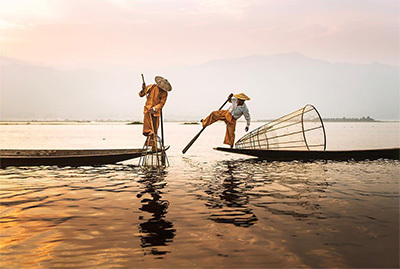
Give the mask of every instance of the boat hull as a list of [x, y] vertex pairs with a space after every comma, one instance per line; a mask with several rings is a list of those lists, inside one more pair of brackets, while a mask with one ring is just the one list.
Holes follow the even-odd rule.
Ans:
[[233, 149], [229, 148], [217, 147], [215, 150], [239, 154], [242, 154], [256, 157], [260, 159], [272, 161], [292, 161], [297, 160], [302, 161], [325, 160], [345, 161], [352, 160], [360, 161], [363, 160], [391, 159], [396, 160], [400, 160], [400, 148], [382, 149], [355, 150], [341, 151], [295, 151], [273, 150], [242, 149]]
[[107, 164], [111, 164], [135, 158], [140, 157], [142, 153], [142, 149], [117, 149], [109, 150], [103, 149], [105, 150], [0, 150], [0, 165], [2, 169], [9, 166], [31, 166], [46, 165], [69, 166], [89, 166]]

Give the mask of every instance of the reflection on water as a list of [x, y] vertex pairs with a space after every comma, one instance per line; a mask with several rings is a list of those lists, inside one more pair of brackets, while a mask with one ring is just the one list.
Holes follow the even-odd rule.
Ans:
[[[160, 256], [164, 255], [169, 252], [166, 247], [164, 251], [159, 247], [168, 246], [168, 243], [172, 242], [176, 232], [171, 221], [166, 220], [167, 210], [170, 204], [169, 201], [161, 199], [162, 189], [166, 186], [165, 178], [167, 172], [157, 170], [145, 169], [141, 179], [138, 182], [142, 184], [142, 191], [137, 194], [137, 198], [142, 198], [140, 210], [152, 214], [147, 220], [142, 216], [138, 217], [142, 221], [139, 225], [141, 244], [142, 249], [150, 248], [150, 252], [144, 252]], [[142, 197], [146, 195], [150, 197]]]
[[218, 166], [215, 176], [219, 184], [208, 184], [205, 186], [206, 200], [206, 206], [212, 209], [212, 213], [208, 218], [214, 221], [221, 223], [231, 223], [237, 226], [244, 227], [248, 227], [254, 224], [258, 220], [256, 216], [248, 206], [249, 198], [248, 192], [253, 188], [249, 183], [250, 175], [249, 173], [244, 177], [240, 175], [236, 162], [227, 162], [222, 164], [222, 166]]
[[[265, 253], [280, 253], [276, 249], [282, 250], [282, 258], [290, 253], [294, 254], [292, 262], [275, 262], [289, 266], [334, 267], [381, 267], [398, 265], [398, 238], [399, 234], [398, 205], [399, 200], [398, 193], [399, 165], [398, 161], [354, 162], [270, 162], [249, 159], [245, 160], [218, 161], [207, 169], [201, 163], [187, 162], [201, 175], [199, 179], [193, 182], [191, 187], [195, 197], [207, 207], [208, 219], [220, 224], [232, 224], [236, 227], [245, 228], [241, 233], [247, 234], [247, 230], [255, 227], [251, 231], [263, 230], [262, 234], [246, 240], [260, 246], [273, 244], [273, 249], [264, 248]], [[374, 253], [374, 259], [366, 258], [363, 252]], [[383, 242], [379, 248], [377, 241]], [[255, 263], [259, 258], [253, 258]], [[268, 241], [275, 238], [273, 243]], [[236, 233], [235, 237], [241, 238]]]
[[[283, 166], [277, 162], [272, 164], [265, 161], [255, 160], [237, 161], [239, 171], [246, 171], [249, 179], [249, 184], [254, 190], [248, 194], [252, 197], [253, 206], [262, 208], [275, 215], [283, 215], [290, 216], [297, 220], [316, 217], [320, 219], [322, 213], [317, 213], [320, 208], [319, 204], [315, 202], [315, 198], [320, 198], [326, 191], [329, 186], [335, 182], [328, 183], [329, 177], [323, 167], [323, 163], [316, 162], [311, 165], [304, 165], [299, 162], [290, 163]], [[310, 179], [309, 174], [315, 175]], [[265, 173], [266, 169], [270, 173]], [[275, 175], [279, 175], [278, 179]]]
[[144, 267], [260, 267], [399, 267], [399, 162], [383, 160], [368, 162], [267, 162], [250, 159], [236, 159], [204, 162], [201, 158], [185, 158], [171, 156], [172, 166], [161, 172], [143, 170], [139, 167], [130, 165], [110, 165], [95, 167], [12, 167], [0, 170], [1, 183], [0, 187], [0, 247], [2, 256], [0, 262], [1, 268], [88, 267], [127, 267], [131, 268]]
[[[290, 171], [290, 165], [284, 165], [283, 167], [278, 163], [272, 163], [251, 159], [247, 160], [223, 161], [217, 163], [212, 170], [202, 175], [202, 184], [201, 188], [204, 189], [204, 195], [197, 195], [198, 199], [205, 200], [205, 205], [209, 208], [212, 213], [209, 218], [215, 222], [226, 223], [230, 223], [240, 227], [249, 227], [258, 221], [254, 208], [262, 208], [275, 215], [287, 215], [292, 217], [297, 220], [309, 218], [325, 218], [324, 213], [318, 211], [320, 205], [314, 201], [316, 197], [322, 196], [331, 183], [327, 182], [324, 169], [316, 165], [308, 166], [304, 166], [300, 163], [295, 164], [296, 171]], [[310, 178], [307, 175], [311, 173], [319, 176]], [[303, 174], [299, 173], [298, 168], [303, 169]]]
[[[399, 192], [400, 162], [384, 160], [359, 162], [264, 162], [213, 151], [210, 147], [219, 145], [225, 124], [217, 124], [202, 135], [185, 156], [180, 152], [191, 137], [198, 132], [198, 126], [165, 123], [165, 127], [170, 149], [168, 154], [171, 166], [162, 173], [146, 172], [136, 166], [137, 159], [122, 164], [93, 167], [61, 167], [49, 166], [0, 169], [0, 268], [67, 268], [71, 267], [96, 268], [201, 268], [205, 267], [222, 268], [323, 268], [399, 268]], [[139, 125], [75, 126], [3, 126], [0, 135], [0, 144], [5, 148], [119, 148], [142, 147], [144, 142]], [[399, 123], [331, 124], [326, 125], [329, 140], [328, 149], [399, 147]]]

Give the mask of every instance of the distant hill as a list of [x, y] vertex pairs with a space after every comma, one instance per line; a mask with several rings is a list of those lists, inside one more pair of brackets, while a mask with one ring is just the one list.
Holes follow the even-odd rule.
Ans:
[[[376, 119], [399, 119], [399, 67], [377, 63], [365, 64], [334, 63], [316, 59], [312, 59], [298, 53], [267, 56], [261, 55], [216, 60], [197, 66], [162, 68], [155, 67], [151, 70], [144, 70], [148, 84], [153, 82], [149, 79], [159, 74], [167, 77], [173, 87], [164, 110], [165, 119], [174, 120], [198, 120], [219, 107], [224, 101], [230, 92], [245, 92], [252, 99], [247, 103], [253, 119], [273, 119], [289, 113], [307, 104], [313, 104], [319, 111], [323, 118], [359, 118], [366, 114]], [[141, 119], [144, 99], [139, 98], [137, 94], [141, 86], [140, 72], [131, 67], [111, 69], [103, 72], [85, 69], [66, 70], [33, 64], [4, 57], [0, 57], [1, 120], [58, 119], [94, 120], [98, 119], [109, 120], [126, 120]]]
[[[132, 103], [126, 100], [133, 100], [134, 96], [133, 92], [127, 93], [126, 88], [132, 85], [118, 79], [110, 75], [86, 69], [68, 70], [61, 70], [51, 67], [34, 65], [10, 59], [6, 59], [0, 58], [0, 69], [1, 77], [0, 81], [1, 93], [1, 120], [36, 119], [40, 120], [57, 119], [85, 120], [102, 119], [132, 119]], [[125, 102], [121, 106], [121, 101]]]

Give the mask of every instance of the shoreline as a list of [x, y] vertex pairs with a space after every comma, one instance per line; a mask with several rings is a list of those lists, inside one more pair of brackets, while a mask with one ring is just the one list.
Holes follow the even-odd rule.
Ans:
[[[0, 121], [0, 125], [141, 125], [143, 124], [136, 121]], [[324, 119], [323, 122], [326, 123], [400, 123], [400, 120], [386, 120], [364, 121], [354, 121], [344, 120], [342, 121], [338, 120], [334, 120]], [[199, 125], [197, 123], [190, 121], [181, 120], [173, 121], [168, 121], [168, 120], [164, 123], [179, 123], [183, 125]], [[259, 123], [266, 122], [264, 123], [270, 122], [267, 120], [255, 120], [254, 123]], [[237, 122], [242, 122], [241, 120]]]

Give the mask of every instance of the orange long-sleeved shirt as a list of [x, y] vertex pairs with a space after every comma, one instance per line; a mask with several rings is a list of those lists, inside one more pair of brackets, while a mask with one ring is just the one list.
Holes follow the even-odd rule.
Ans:
[[160, 116], [160, 112], [166, 102], [168, 94], [168, 92], [160, 89], [159, 88], [156, 84], [150, 84], [152, 85], [148, 85], [144, 91], [143, 90], [139, 92], [139, 96], [142, 97], [146, 95], [147, 99], [144, 108], [144, 114], [154, 107], [155, 111], [154, 116], [158, 117]]

